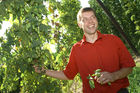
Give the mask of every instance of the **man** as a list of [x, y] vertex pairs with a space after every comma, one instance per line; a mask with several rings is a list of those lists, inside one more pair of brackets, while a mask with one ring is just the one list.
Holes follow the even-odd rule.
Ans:
[[[84, 8], [81, 8], [77, 15], [78, 25], [84, 31], [84, 35], [82, 40], [73, 45], [70, 56], [69, 61], [65, 69], [66, 70], [61, 71], [43, 70], [45, 69], [39, 70], [38, 71], [38, 67], [35, 67], [35, 71], [39, 73], [41, 73], [41, 71], [45, 72], [46, 75], [56, 78], [64, 80], [68, 80], [73, 79], [76, 75], [79, 72], [83, 83], [83, 93], [128, 93], [128, 90], [126, 89], [129, 85], [128, 79], [127, 76], [132, 72], [132, 68], [136, 65], [135, 64], [130, 54], [125, 46], [122, 42], [117, 36], [106, 34], [101, 34], [98, 29], [97, 31], [98, 26], [98, 22], [93, 9], [88, 7]], [[95, 88], [92, 89], [90, 86], [88, 76], [94, 74], [94, 71], [98, 69], [101, 69], [100, 77], [93, 77], [94, 79]], [[108, 83], [112, 83], [109, 86]]]

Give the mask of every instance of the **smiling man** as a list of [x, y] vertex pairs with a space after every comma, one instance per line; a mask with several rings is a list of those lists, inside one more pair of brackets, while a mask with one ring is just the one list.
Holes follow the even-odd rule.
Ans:
[[[96, 17], [95, 13], [93, 9], [89, 7], [85, 7], [87, 8], [81, 8], [78, 13], [77, 17], [78, 25], [83, 31], [84, 32], [83, 39], [75, 44], [73, 46], [70, 54], [69, 61], [65, 69], [62, 71], [44, 70], [46, 69], [39, 70], [38, 67], [35, 67], [35, 71], [38, 73], [42, 73], [43, 72], [47, 75], [56, 78], [64, 80], [72, 80], [79, 72], [83, 83], [83, 93], [128, 93], [127, 87], [129, 86], [129, 82], [127, 76], [132, 72], [132, 68], [136, 65], [135, 64], [130, 54], [125, 46], [121, 40], [116, 36], [108, 34], [101, 34], [99, 30], [98, 29], [98, 21]], [[88, 76], [94, 74], [94, 73], [97, 69], [101, 69], [101, 72], [99, 77], [93, 77], [95, 88], [91, 88], [89, 82]], [[111, 83], [111, 85], [109, 84], [107, 83]]]
[[[77, 18], [79, 27], [83, 29], [85, 37], [86, 37], [86, 41], [91, 43], [95, 43], [94, 42], [97, 38], [98, 35], [97, 34], [98, 22], [96, 17], [93, 11], [86, 11], [87, 12], [82, 12], [84, 13], [80, 12], [78, 13]], [[86, 9], [88, 10], [88, 8]]]

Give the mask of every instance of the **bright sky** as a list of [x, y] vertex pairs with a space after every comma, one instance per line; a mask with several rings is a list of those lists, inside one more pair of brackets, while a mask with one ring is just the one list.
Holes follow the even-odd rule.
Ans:
[[81, 2], [82, 7], [89, 7], [90, 5], [88, 3], [89, 0], [80, 0]]
[[[4, 34], [7, 28], [11, 27], [13, 25], [9, 24], [11, 23], [7, 21], [3, 21], [2, 28], [0, 30], [0, 37], [3, 36], [4, 36]], [[89, 6], [88, 1], [90, 0], [80, 0], [81, 2], [82, 7], [88, 7]]]
[[11, 27], [12, 26], [10, 22], [6, 21], [3, 21], [2, 28], [0, 30], [0, 37], [3, 36], [7, 28]]

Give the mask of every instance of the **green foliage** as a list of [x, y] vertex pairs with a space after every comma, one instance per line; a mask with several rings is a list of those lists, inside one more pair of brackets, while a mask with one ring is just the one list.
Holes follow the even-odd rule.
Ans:
[[136, 67], [133, 69], [133, 73], [129, 75], [129, 79], [130, 83], [129, 89], [128, 87], [130, 93], [139, 93], [140, 91], [140, 87], [139, 89], [140, 83], [140, 77], [139, 79], [140, 75], [140, 67]]
[[[60, 2], [54, 0], [12, 0], [13, 1], [7, 0], [3, 0], [0, 4], [0, 24], [3, 21], [11, 21], [12, 27], [5, 32], [6, 38], [0, 36], [0, 91], [3, 93], [7, 93], [12, 92], [17, 93], [21, 92], [22, 93], [61, 93], [69, 90], [63, 86], [68, 86], [70, 82], [54, 79], [41, 74], [34, 73], [33, 65], [43, 66], [47, 69], [63, 70], [63, 69], [67, 63], [71, 47], [75, 42], [81, 38], [83, 32], [79, 32], [79, 28], [77, 27], [76, 16], [77, 13], [80, 8], [80, 2], [77, 0], [63, 0]], [[55, 44], [57, 49], [56, 53], [51, 53], [50, 44]], [[45, 7], [44, 3], [45, 1], [50, 5]]]
[[[124, 32], [126, 35], [137, 49], [138, 51], [140, 47], [140, 33], [139, 35], [140, 30], [139, 29], [140, 19], [139, 15], [140, 17], [139, 10], [140, 12], [139, 4], [140, 4], [139, 0], [117, 0], [113, 1], [109, 0], [102, 0], [102, 1], [107, 9], [110, 11], [122, 28]], [[98, 19], [99, 23], [99, 29], [104, 33], [108, 33], [115, 34], [120, 37], [122, 36], [120, 34], [113, 25], [111, 21], [110, 19], [109, 21], [109, 19], [105, 13], [96, 1], [97, 0], [89, 0], [90, 5], [94, 8], [97, 14]], [[127, 47], [127, 44], [126, 45]]]
[[[72, 45], [81, 39], [83, 35], [81, 34], [84, 32], [80, 31], [80, 30], [77, 25], [77, 18], [76, 20], [77, 13], [80, 8], [80, 2], [77, 0], [63, 0], [60, 2], [55, 2], [55, 3], [51, 1], [50, 6], [51, 6], [53, 10], [58, 12], [58, 15], [57, 13], [53, 13], [51, 22], [54, 27], [52, 30], [53, 30], [54, 34], [54, 36], [52, 38], [54, 39], [54, 43], [56, 44], [57, 53], [56, 54], [56, 58], [55, 62], [59, 64], [59, 67], [61, 63], [61, 67], [65, 67], [67, 60], [68, 62], [69, 55]], [[66, 7], [68, 8], [65, 8]]]
[[89, 80], [89, 84], [92, 89], [95, 88], [94, 81], [93, 80], [95, 76], [98, 77], [100, 77], [101, 74], [100, 73], [101, 69], [97, 69], [96, 71], [95, 69], [95, 73], [91, 75], [89, 73], [89, 76], [87, 77]]

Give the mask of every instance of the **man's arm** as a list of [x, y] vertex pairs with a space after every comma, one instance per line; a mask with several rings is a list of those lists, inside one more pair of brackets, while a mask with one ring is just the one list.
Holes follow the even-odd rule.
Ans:
[[63, 80], [69, 80], [65, 74], [64, 75], [63, 71], [58, 71], [50, 70], [46, 70], [43, 68], [40, 69], [39, 67], [35, 66], [34, 65], [35, 71], [35, 72], [40, 73], [42, 73], [43, 71], [44, 74], [49, 76], [55, 78]]
[[109, 82], [113, 82], [119, 79], [121, 79], [128, 76], [132, 71], [133, 67], [129, 67], [127, 68], [123, 68], [117, 71], [112, 73], [108, 72], [101, 72], [101, 75], [98, 79], [96, 76], [95, 80], [96, 79], [98, 83], [104, 84]]

